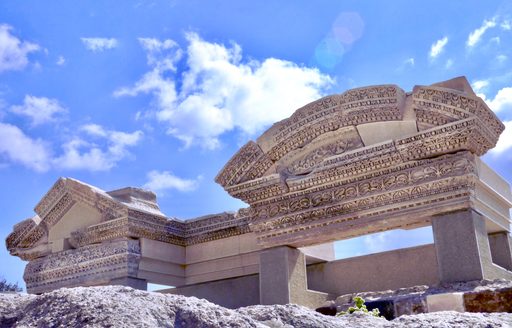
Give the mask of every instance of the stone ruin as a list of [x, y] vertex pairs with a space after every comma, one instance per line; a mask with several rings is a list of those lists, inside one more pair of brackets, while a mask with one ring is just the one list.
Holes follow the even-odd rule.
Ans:
[[[428, 86], [415, 86], [412, 92], [405, 92], [396, 85], [381, 85], [354, 89], [322, 98], [299, 109], [289, 118], [275, 124], [256, 140], [248, 142], [231, 158], [215, 179], [230, 195], [248, 203], [250, 207], [231, 213], [216, 214], [185, 221], [165, 216], [159, 209], [154, 192], [135, 188], [126, 188], [107, 192], [70, 178], [60, 178], [35, 207], [35, 216], [16, 225], [5, 242], [10, 253], [28, 262], [24, 276], [28, 292], [37, 294], [63, 287], [119, 284], [145, 289], [148, 282], [177, 287], [163, 292], [201, 297], [229, 308], [255, 304], [277, 304], [294, 303], [314, 307], [335, 296], [348, 293], [451, 282], [501, 278], [512, 279], [512, 261], [509, 210], [512, 206], [510, 185], [478, 158], [495, 146], [504, 126], [483, 100], [477, 97], [464, 76]], [[333, 241], [394, 229], [410, 229], [424, 226], [432, 226], [434, 244], [339, 260], [334, 259]]]

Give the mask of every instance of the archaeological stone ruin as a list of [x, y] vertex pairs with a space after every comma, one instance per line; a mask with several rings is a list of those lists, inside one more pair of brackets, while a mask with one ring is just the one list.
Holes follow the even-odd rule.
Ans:
[[[290, 117], [273, 125], [255, 141], [249, 141], [224, 166], [215, 179], [230, 195], [247, 203], [249, 207], [230, 213], [214, 214], [186, 221], [164, 215], [160, 210], [154, 192], [130, 187], [107, 192], [71, 178], [60, 178], [35, 207], [36, 215], [17, 224], [5, 242], [10, 253], [28, 262], [24, 275], [28, 292], [37, 294], [63, 287], [117, 284], [146, 290], [148, 282], [176, 287], [162, 292], [196, 296], [230, 308], [248, 305], [296, 303], [314, 308], [341, 294], [463, 281], [503, 278], [512, 280], [512, 239], [510, 233], [511, 190], [509, 184], [478, 158], [495, 146], [504, 126], [483, 100], [476, 96], [465, 78], [461, 77], [427, 86], [416, 86], [409, 93], [394, 84], [359, 88], [322, 98], [299, 109]], [[411, 229], [431, 225], [434, 238], [433, 244], [338, 260], [334, 258], [333, 241], [394, 229]]]

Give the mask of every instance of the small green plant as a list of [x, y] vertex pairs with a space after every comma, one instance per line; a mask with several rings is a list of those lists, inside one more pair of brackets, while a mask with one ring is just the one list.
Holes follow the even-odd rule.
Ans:
[[354, 313], [355, 312], [360, 312], [371, 315], [376, 317], [380, 317], [380, 313], [379, 309], [376, 308], [371, 311], [368, 310], [365, 304], [364, 305], [365, 301], [361, 296], [357, 296], [353, 298], [354, 304], [356, 306], [350, 307], [349, 307], [347, 311], [342, 311], [337, 314], [337, 316], [340, 316]]

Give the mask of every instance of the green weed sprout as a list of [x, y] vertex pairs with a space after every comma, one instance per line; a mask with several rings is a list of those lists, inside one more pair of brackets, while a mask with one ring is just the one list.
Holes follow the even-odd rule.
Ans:
[[354, 304], [356, 306], [350, 307], [349, 307], [347, 311], [343, 311], [339, 312], [336, 316], [340, 316], [350, 314], [357, 312], [361, 312], [367, 314], [377, 317], [380, 317], [380, 313], [379, 309], [376, 308], [371, 311], [368, 310], [365, 304], [364, 305], [365, 301], [361, 296], [357, 296], [353, 298]]

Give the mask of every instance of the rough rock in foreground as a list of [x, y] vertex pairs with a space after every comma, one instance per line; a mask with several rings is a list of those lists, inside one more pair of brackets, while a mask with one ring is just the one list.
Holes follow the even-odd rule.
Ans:
[[333, 317], [325, 316], [300, 306], [295, 305], [253, 306], [232, 310], [224, 308], [204, 300], [190, 297], [141, 291], [119, 286], [89, 287], [65, 288], [37, 296], [32, 295], [0, 294], [0, 327], [81, 327], [85, 326], [100, 327], [260, 327], [369, 327], [512, 327], [512, 314], [504, 313], [467, 313], [443, 312], [401, 317], [392, 321], [365, 315], [353, 315], [342, 317]]

